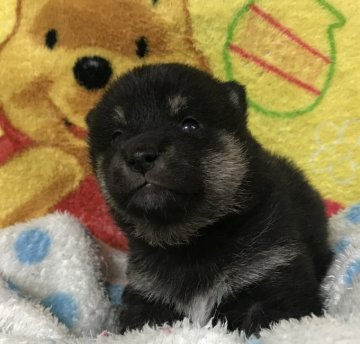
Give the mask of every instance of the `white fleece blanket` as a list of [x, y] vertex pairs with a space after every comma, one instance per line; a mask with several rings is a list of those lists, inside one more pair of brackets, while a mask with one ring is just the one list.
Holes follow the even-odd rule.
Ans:
[[226, 332], [226, 325], [199, 327], [186, 319], [171, 327], [153, 328], [146, 326], [140, 331], [134, 331], [122, 336], [113, 335], [111, 331], [113, 327], [113, 305], [121, 305], [121, 294], [125, 284], [126, 254], [97, 242], [87, 234], [86, 230], [77, 220], [66, 214], [55, 213], [42, 218], [15, 225], [0, 231], [0, 343], [132, 343], [173, 344], [188, 343], [209, 344], [230, 343], [268, 344], [309, 343], [360, 343], [360, 203], [331, 218], [330, 224], [331, 238], [336, 255], [335, 259], [323, 284], [323, 289], [327, 297], [326, 307], [327, 313], [325, 317], [308, 317], [301, 320], [282, 321], [270, 330], [262, 330], [260, 338], [245, 338], [243, 334]]

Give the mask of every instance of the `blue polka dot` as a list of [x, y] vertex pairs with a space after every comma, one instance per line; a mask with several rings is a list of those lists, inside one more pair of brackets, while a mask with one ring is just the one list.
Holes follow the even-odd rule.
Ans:
[[353, 282], [356, 277], [360, 274], [360, 259], [357, 259], [350, 263], [345, 272], [344, 277], [344, 283], [346, 286], [350, 286]]
[[345, 239], [342, 239], [335, 244], [333, 248], [333, 252], [336, 254], [339, 254], [345, 252], [346, 248], [350, 245], [350, 241], [348, 239], [344, 238]]
[[106, 288], [111, 304], [114, 305], [121, 305], [122, 303], [122, 295], [124, 290], [124, 286], [115, 284], [115, 285], [108, 284], [107, 286], [106, 284]]
[[355, 224], [359, 224], [360, 222], [360, 204], [358, 204], [354, 206], [347, 212], [346, 217], [349, 221]]
[[14, 244], [14, 249], [17, 257], [19, 261], [25, 264], [29, 265], [38, 263], [42, 261], [46, 257], [48, 253], [50, 248], [51, 242], [50, 236], [44, 231], [40, 229], [35, 228], [21, 232]]
[[61, 322], [71, 329], [77, 320], [79, 315], [78, 312], [78, 308], [76, 300], [70, 295], [65, 293], [55, 293], [42, 300], [42, 305], [47, 308], [49, 308], [50, 312], [58, 318], [60, 322]]

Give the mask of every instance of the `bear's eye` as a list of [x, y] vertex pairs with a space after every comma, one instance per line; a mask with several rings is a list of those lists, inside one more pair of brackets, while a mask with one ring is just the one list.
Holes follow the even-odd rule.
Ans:
[[46, 33], [45, 38], [45, 44], [49, 49], [53, 49], [57, 42], [57, 31], [55, 29], [51, 29]]
[[200, 123], [194, 119], [192, 118], [185, 118], [181, 124], [181, 127], [182, 131], [187, 132], [192, 132], [198, 130], [200, 127]]
[[136, 40], [136, 55], [137, 53], [138, 57], [143, 58], [147, 55], [148, 55], [149, 51], [148, 46], [148, 42], [146, 37], [143, 36]]

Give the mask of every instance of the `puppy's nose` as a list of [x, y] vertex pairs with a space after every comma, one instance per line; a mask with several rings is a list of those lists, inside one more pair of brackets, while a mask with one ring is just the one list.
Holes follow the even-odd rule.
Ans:
[[158, 158], [159, 154], [154, 151], [148, 150], [146, 151], [139, 151], [135, 152], [131, 158], [127, 160], [127, 163], [131, 170], [135, 172], [141, 173], [144, 174], [153, 168], [155, 164], [156, 159]]
[[108, 82], [112, 74], [112, 68], [109, 62], [105, 59], [99, 56], [86, 56], [78, 59], [73, 68], [73, 72], [75, 79], [79, 85], [84, 87], [89, 90], [99, 89], [104, 87]]

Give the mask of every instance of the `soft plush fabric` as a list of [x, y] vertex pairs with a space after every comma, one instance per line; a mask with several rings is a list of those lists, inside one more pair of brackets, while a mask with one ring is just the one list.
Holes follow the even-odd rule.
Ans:
[[[360, 130], [359, 101], [360, 70], [357, 65], [360, 48], [356, 43], [360, 30], [358, 15], [358, 2], [351, 0], [236, 0], [218, 1], [196, 0], [1, 0], [0, 8], [0, 227], [4, 227], [58, 210], [68, 211], [82, 221], [94, 235], [113, 246], [126, 250], [126, 237], [116, 230], [90, 171], [87, 157], [85, 115], [102, 94], [110, 82], [126, 71], [139, 64], [175, 61], [191, 64], [213, 73], [223, 80], [233, 79], [246, 85], [248, 93], [250, 127], [257, 138], [268, 148], [295, 160], [319, 189], [332, 212], [354, 203], [359, 197]], [[99, 66], [94, 73], [87, 73], [87, 68], [93, 72], [94, 65]]]
[[[328, 212], [333, 214], [359, 200], [360, 116], [358, 111], [360, 72], [357, 63], [360, 47], [356, 42], [360, 32], [358, 2], [350, 0], [231, 0], [223, 1], [189, 0], [1, 0], [0, 8], [0, 227], [5, 228], [0, 233], [0, 342], [37, 343], [58, 339], [62, 342], [88, 343], [90, 335], [96, 336], [103, 330], [112, 328], [111, 303], [118, 304], [125, 281], [126, 239], [114, 226], [87, 162], [85, 115], [113, 79], [135, 66], [145, 63], [176, 61], [191, 64], [213, 73], [223, 80], [234, 79], [248, 87], [250, 129], [265, 146], [295, 160], [319, 189], [327, 203]], [[327, 317], [283, 322], [270, 331], [263, 331], [261, 339], [251, 339], [250, 343], [319, 343], [332, 342], [357, 343], [359, 336], [360, 257], [359, 210], [359, 206], [350, 208], [331, 220], [337, 256], [323, 287], [329, 296]], [[185, 321], [169, 329], [146, 329], [119, 338], [104, 333], [93, 341], [101, 343], [182, 343], [240, 343], [246, 340], [235, 333], [229, 335], [223, 327], [201, 329]], [[87, 58], [102, 65], [93, 79], [84, 74]], [[67, 211], [78, 219], [66, 215], [54, 214], [24, 223], [14, 224], [51, 213], [57, 210]], [[96, 242], [86, 234], [83, 224], [101, 241]], [[122, 249], [115, 252], [110, 246]]]
[[196, 324], [190, 324], [187, 319], [170, 327], [151, 328], [147, 326], [141, 330], [128, 333], [124, 336], [116, 336], [111, 333], [114, 329], [114, 310], [121, 305], [121, 295], [126, 282], [126, 254], [100, 242], [91, 237], [80, 222], [67, 214], [56, 213], [3, 229], [0, 233], [0, 250], [2, 254], [0, 262], [0, 343], [8, 342], [27, 343], [46, 343], [50, 340], [57, 340], [63, 343], [88, 343], [90, 339], [97, 343], [152, 343], [156, 344], [197, 343], [243, 343], [248, 342], [252, 344], [271, 343], [358, 343], [360, 330], [360, 203], [332, 217], [330, 221], [331, 240], [335, 254], [335, 258], [323, 284], [323, 291], [326, 298], [326, 316], [321, 318], [309, 317], [299, 320], [283, 321], [269, 330], [262, 330], [260, 339], [252, 338], [246, 339], [243, 334], [226, 332], [226, 325], [200, 327]]

